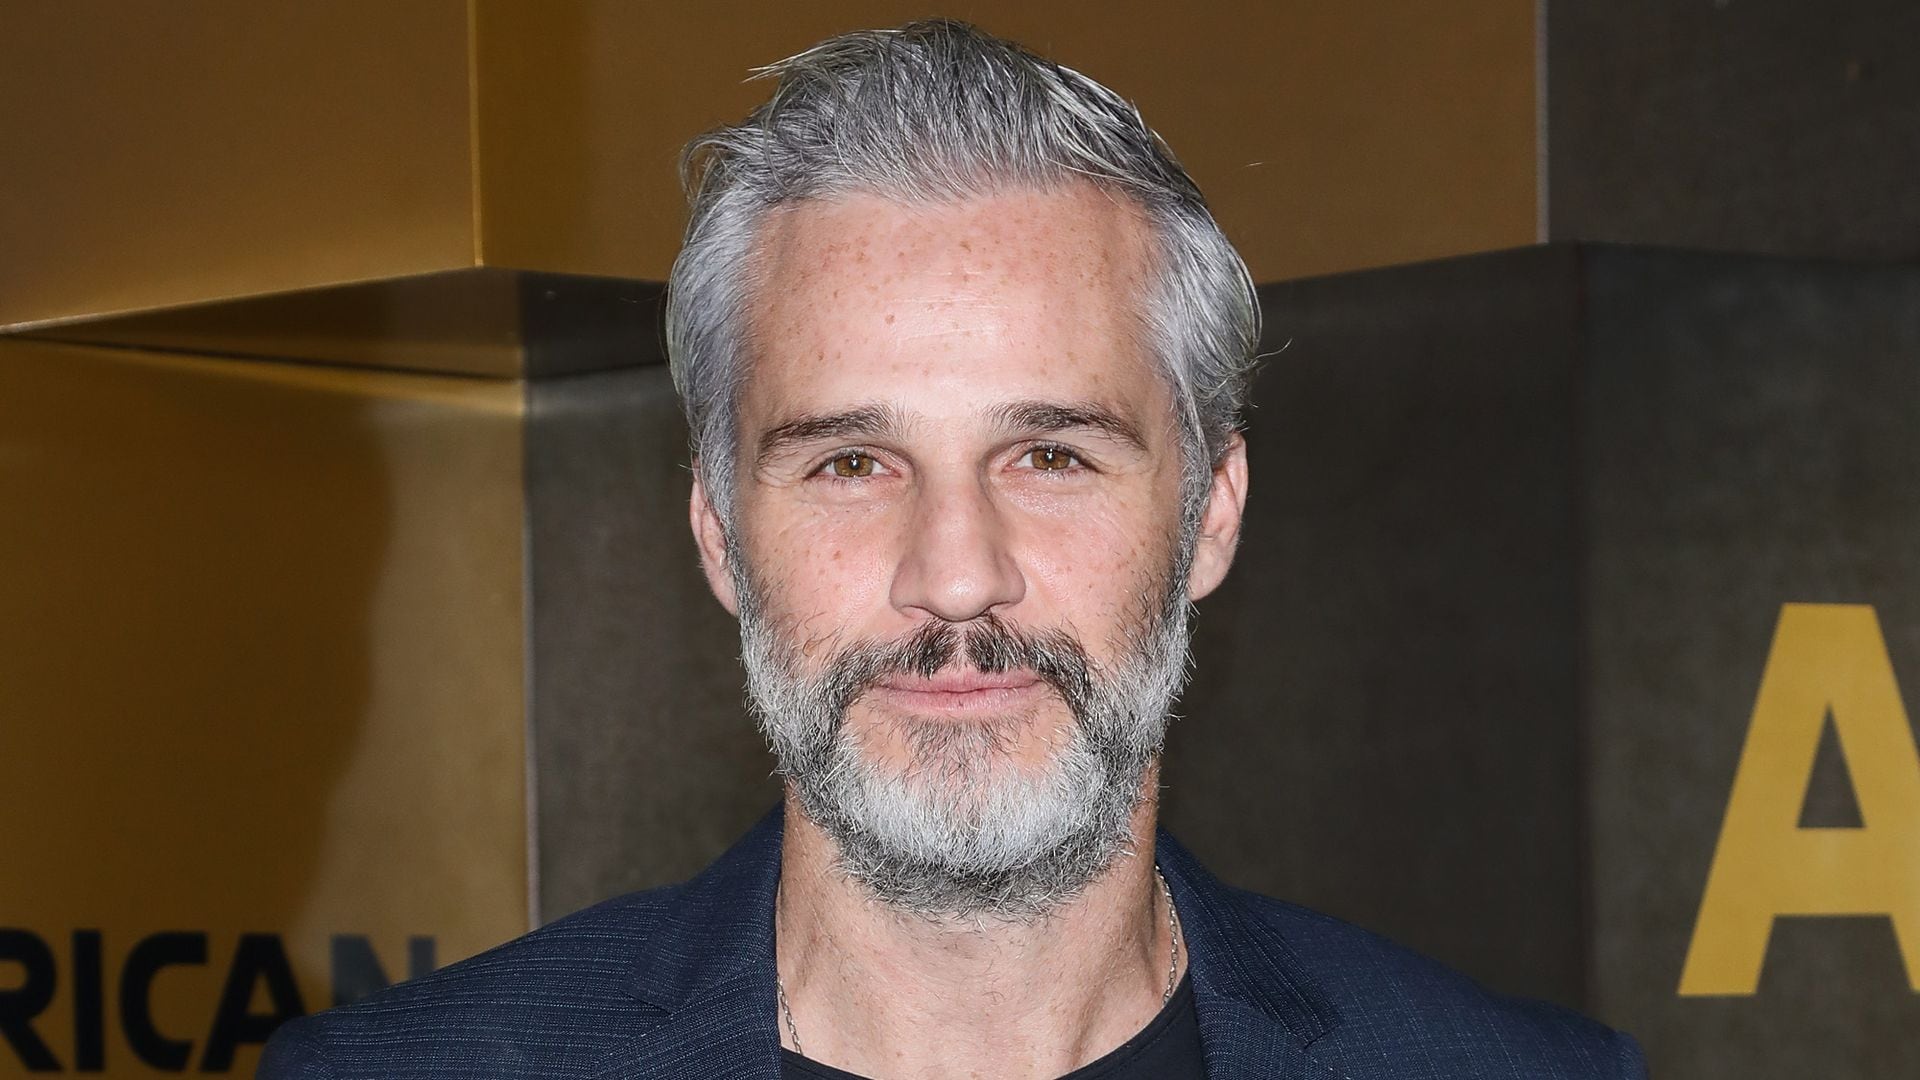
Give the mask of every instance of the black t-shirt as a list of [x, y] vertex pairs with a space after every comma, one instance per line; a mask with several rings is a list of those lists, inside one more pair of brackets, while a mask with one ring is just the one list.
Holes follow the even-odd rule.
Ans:
[[[1190, 977], [1183, 977], [1173, 996], [1148, 1025], [1115, 1050], [1061, 1078], [1065, 1080], [1205, 1080], [1202, 1048]], [[825, 1065], [782, 1048], [782, 1080], [864, 1080], [868, 1079]]]

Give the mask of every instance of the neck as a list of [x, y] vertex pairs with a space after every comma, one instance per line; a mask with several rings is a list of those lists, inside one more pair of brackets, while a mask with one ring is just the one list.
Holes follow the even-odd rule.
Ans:
[[[1157, 804], [1144, 798], [1131, 823], [1134, 855], [1123, 855], [1075, 899], [1033, 923], [927, 919], [889, 909], [836, 869], [834, 842], [802, 814], [789, 794], [776, 921], [777, 964], [791, 1017], [808, 1057], [859, 1075], [893, 1077], [977, 1076], [1054, 1077], [1070, 1072], [1117, 1047], [1145, 1026], [1163, 1005], [1173, 941], [1152, 857]], [[794, 1050], [793, 1034], [781, 1018], [782, 1044]], [[1157, 791], [1157, 775], [1150, 771], [1145, 790]]]

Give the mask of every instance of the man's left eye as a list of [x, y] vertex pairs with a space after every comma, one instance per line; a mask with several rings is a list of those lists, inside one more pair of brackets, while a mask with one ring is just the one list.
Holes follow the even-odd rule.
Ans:
[[1056, 471], [1068, 469], [1079, 463], [1078, 459], [1069, 451], [1058, 447], [1040, 447], [1032, 450], [1026, 455], [1028, 462], [1034, 469], [1044, 471]]
[[827, 464], [835, 477], [846, 478], [865, 478], [873, 475], [876, 463], [870, 455], [857, 451], [846, 451], [836, 456]]

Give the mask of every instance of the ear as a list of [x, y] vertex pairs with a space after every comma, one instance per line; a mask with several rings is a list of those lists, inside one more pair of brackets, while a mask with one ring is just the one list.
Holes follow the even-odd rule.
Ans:
[[1188, 586], [1189, 599], [1197, 601], [1212, 592], [1224, 579], [1231, 565], [1238, 542], [1247, 491], [1248, 471], [1245, 442], [1237, 432], [1212, 470], [1208, 500], [1200, 523]]
[[701, 558], [702, 568], [710, 589], [722, 605], [733, 615], [738, 616], [738, 601], [727, 553], [726, 528], [720, 516], [708, 500], [696, 461], [694, 469], [694, 481], [690, 501], [690, 524]]

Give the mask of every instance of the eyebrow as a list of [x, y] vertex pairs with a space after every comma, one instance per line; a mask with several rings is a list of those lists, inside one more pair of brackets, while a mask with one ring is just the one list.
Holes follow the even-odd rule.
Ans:
[[806, 414], [789, 419], [766, 431], [759, 439], [757, 462], [761, 464], [794, 447], [818, 440], [846, 438], [885, 439], [897, 438], [907, 426], [898, 409], [890, 405], [873, 404], [831, 414]]
[[990, 410], [990, 417], [1003, 428], [1020, 432], [1051, 433], [1079, 429], [1091, 429], [1099, 431], [1126, 443], [1142, 453], [1148, 450], [1145, 439], [1137, 426], [1112, 409], [1095, 402], [1062, 403], [1034, 400], [1004, 403]]
[[[840, 439], [899, 440], [909, 425], [898, 407], [880, 402], [833, 413], [799, 415], [770, 428], [759, 439], [755, 463], [762, 466], [785, 451], [819, 440]], [[1025, 400], [998, 404], [987, 411], [988, 419], [1005, 431], [1024, 434], [1061, 432], [1087, 428], [1105, 433], [1144, 453], [1149, 449], [1138, 427], [1107, 406], [1087, 401], [1066, 403], [1037, 400]]]

